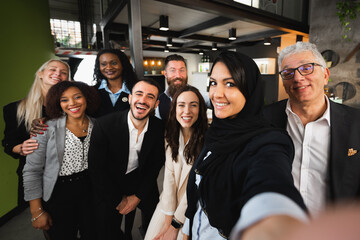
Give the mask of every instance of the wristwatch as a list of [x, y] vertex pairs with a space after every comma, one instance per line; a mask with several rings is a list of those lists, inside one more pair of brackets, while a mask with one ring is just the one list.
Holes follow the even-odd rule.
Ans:
[[176, 229], [178, 229], [182, 227], [184, 225], [178, 221], [174, 218], [173, 218], [171, 222], [171, 225]]

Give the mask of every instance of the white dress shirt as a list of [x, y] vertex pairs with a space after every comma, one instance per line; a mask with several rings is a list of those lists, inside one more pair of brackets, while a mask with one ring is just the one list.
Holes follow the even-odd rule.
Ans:
[[294, 143], [295, 150], [295, 154], [292, 169], [292, 173], [294, 180], [295, 187], [299, 190], [311, 215], [313, 215], [324, 209], [325, 205], [326, 189], [328, 182], [327, 172], [330, 147], [330, 105], [326, 97], [327, 108], [322, 117], [321, 117], [315, 121], [308, 123], [304, 127], [300, 119], [291, 109], [290, 100], [287, 102], [286, 113], [288, 117], [287, 130]]
[[147, 132], [149, 119], [147, 119], [147, 121], [142, 131], [138, 137], [138, 129], [136, 129], [132, 122], [130, 118], [130, 111], [132, 110], [129, 110], [128, 117], [129, 138], [129, 156], [127, 169], [126, 174], [127, 174], [136, 169], [139, 165], [138, 158], [138, 154], [140, 153], [145, 133]]

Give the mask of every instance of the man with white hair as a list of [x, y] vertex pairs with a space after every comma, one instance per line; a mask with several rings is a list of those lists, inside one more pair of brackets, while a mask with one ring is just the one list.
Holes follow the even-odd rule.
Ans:
[[329, 71], [322, 56], [314, 44], [302, 42], [297, 43], [284, 49], [279, 56], [279, 68], [284, 87], [290, 98], [267, 106], [264, 110], [265, 117], [278, 127], [286, 129], [294, 142], [295, 152], [292, 170], [295, 185], [300, 192], [309, 210], [310, 214], [314, 215], [323, 209], [327, 203], [348, 199], [353, 199], [360, 196], [360, 148], [360, 111], [356, 109], [330, 101], [324, 94], [324, 87], [329, 81]]

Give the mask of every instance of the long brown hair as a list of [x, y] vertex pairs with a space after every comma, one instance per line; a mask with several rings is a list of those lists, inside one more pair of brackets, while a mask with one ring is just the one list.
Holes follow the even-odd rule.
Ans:
[[206, 130], [208, 126], [208, 122], [206, 112], [206, 105], [204, 100], [198, 89], [192, 86], [187, 85], [177, 90], [173, 98], [170, 108], [165, 133], [165, 138], [167, 142], [166, 148], [170, 147], [173, 161], [177, 162], [178, 151], [179, 147], [179, 135], [181, 130], [181, 126], [176, 118], [176, 112], [177, 100], [180, 94], [184, 92], [190, 91], [195, 93], [199, 100], [199, 112], [197, 121], [191, 126], [193, 130], [192, 134], [184, 150], [183, 154], [185, 158], [187, 164], [192, 164], [199, 155], [203, 145], [204, 141], [204, 135]]

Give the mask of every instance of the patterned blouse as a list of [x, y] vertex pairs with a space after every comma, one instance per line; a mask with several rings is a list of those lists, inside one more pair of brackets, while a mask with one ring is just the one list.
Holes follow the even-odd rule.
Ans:
[[88, 152], [90, 143], [90, 139], [93, 126], [90, 120], [87, 135], [83, 141], [72, 133], [69, 129], [66, 128], [65, 141], [65, 146], [64, 155], [60, 171], [58, 176], [67, 176], [86, 170], [88, 167]]

